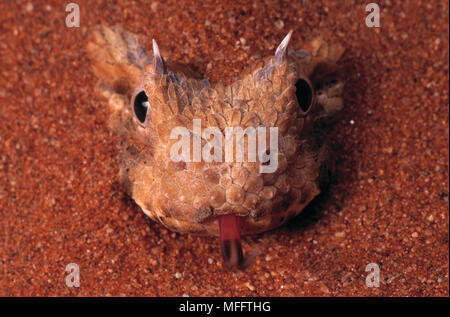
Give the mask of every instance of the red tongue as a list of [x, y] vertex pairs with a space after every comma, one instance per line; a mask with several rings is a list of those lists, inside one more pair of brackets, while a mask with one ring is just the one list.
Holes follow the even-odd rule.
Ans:
[[242, 270], [248, 267], [254, 259], [257, 254], [255, 253], [246, 259], [244, 258], [241, 243], [239, 229], [239, 219], [236, 215], [228, 214], [219, 216], [220, 238], [221, 247], [224, 261], [227, 266], [231, 268], [235, 266]]

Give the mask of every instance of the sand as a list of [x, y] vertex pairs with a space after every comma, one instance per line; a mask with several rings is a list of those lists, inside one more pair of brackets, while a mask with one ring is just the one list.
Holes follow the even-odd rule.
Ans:
[[[359, 1], [288, 1], [282, 2], [236, 1], [210, 1], [192, 6], [188, 1], [168, 0], [145, 5], [123, 1], [77, 1], [81, 11], [80, 28], [67, 28], [65, 5], [58, 1], [1, 1], [0, 9], [0, 296], [449, 296], [449, 290], [449, 46], [449, 3], [438, 1], [381, 1], [381, 28], [367, 28], [365, 6]], [[106, 101], [94, 93], [95, 81], [84, 47], [90, 28], [101, 23], [109, 25], [118, 23], [148, 39], [146, 47], [151, 48], [151, 38], [155, 37], [166, 55], [177, 61], [191, 64], [213, 81], [230, 81], [247, 66], [252, 57], [271, 54], [285, 34], [293, 28], [292, 47], [299, 49], [303, 42], [319, 35], [326, 39], [340, 42], [348, 49], [342, 62], [348, 65], [344, 112], [341, 120], [333, 128], [332, 143], [335, 150], [336, 172], [329, 190], [313, 202], [311, 206], [289, 224], [271, 232], [243, 239], [246, 251], [259, 246], [263, 252], [246, 272], [232, 271], [223, 266], [218, 241], [213, 238], [176, 234], [149, 220], [123, 191], [118, 181], [117, 138], [108, 131]], [[80, 287], [66, 286], [66, 265], [76, 263], [80, 270]], [[379, 265], [380, 287], [368, 287], [366, 266], [371, 263]]]

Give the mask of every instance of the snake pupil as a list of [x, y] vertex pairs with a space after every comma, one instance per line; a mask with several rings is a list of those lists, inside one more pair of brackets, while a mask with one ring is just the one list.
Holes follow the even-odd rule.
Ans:
[[140, 123], [144, 123], [146, 119], [148, 109], [149, 105], [148, 98], [145, 92], [146, 91], [140, 91], [136, 96], [134, 100], [134, 106], [133, 104], [134, 112], [135, 114]]
[[310, 108], [312, 103], [312, 93], [313, 93], [311, 88], [307, 81], [301, 78], [296, 82], [296, 96], [299, 104], [303, 112], [307, 112]]

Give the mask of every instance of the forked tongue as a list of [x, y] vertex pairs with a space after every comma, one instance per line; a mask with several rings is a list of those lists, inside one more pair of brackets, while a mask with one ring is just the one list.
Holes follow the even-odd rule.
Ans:
[[239, 227], [239, 219], [236, 215], [230, 214], [219, 216], [220, 237], [220, 241], [223, 257], [225, 263], [229, 268], [236, 267], [242, 270], [246, 269], [254, 260], [259, 253], [257, 249], [253, 250], [246, 259], [243, 254], [240, 236]]

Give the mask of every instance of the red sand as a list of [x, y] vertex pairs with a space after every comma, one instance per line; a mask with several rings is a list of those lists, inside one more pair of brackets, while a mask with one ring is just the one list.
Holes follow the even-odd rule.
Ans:
[[[204, 5], [192, 6], [187, 1], [170, 0], [146, 6], [120, 1], [115, 5], [102, 1], [80, 1], [81, 27], [69, 29], [65, 25], [66, 10], [60, 1], [1, 1], [0, 9], [0, 296], [68, 295], [253, 296], [449, 296], [449, 183], [449, 59], [448, 3], [437, 1], [381, 1], [381, 29], [367, 28], [364, 22], [366, 13], [360, 1], [323, 1], [289, 1], [278, 3], [208, 1]], [[212, 80], [229, 81], [246, 66], [251, 56], [270, 54], [289, 29], [294, 29], [292, 47], [300, 49], [302, 41], [318, 35], [340, 42], [349, 49], [344, 60], [350, 65], [343, 118], [332, 130], [337, 163], [336, 175], [328, 193], [320, 197], [305, 213], [283, 228], [255, 237], [243, 238], [246, 251], [260, 245], [262, 253], [246, 272], [228, 271], [223, 264], [217, 239], [175, 234], [150, 221], [122, 191], [118, 184], [115, 139], [106, 127], [106, 101], [94, 94], [95, 79], [83, 49], [89, 29], [98, 23], [112, 24], [119, 23], [149, 39], [155, 37], [168, 56], [181, 62], [191, 63]], [[380, 288], [368, 288], [365, 284], [367, 263], [378, 263], [381, 274]], [[67, 288], [65, 266], [72, 262], [77, 263], [81, 271], [80, 288]]]

